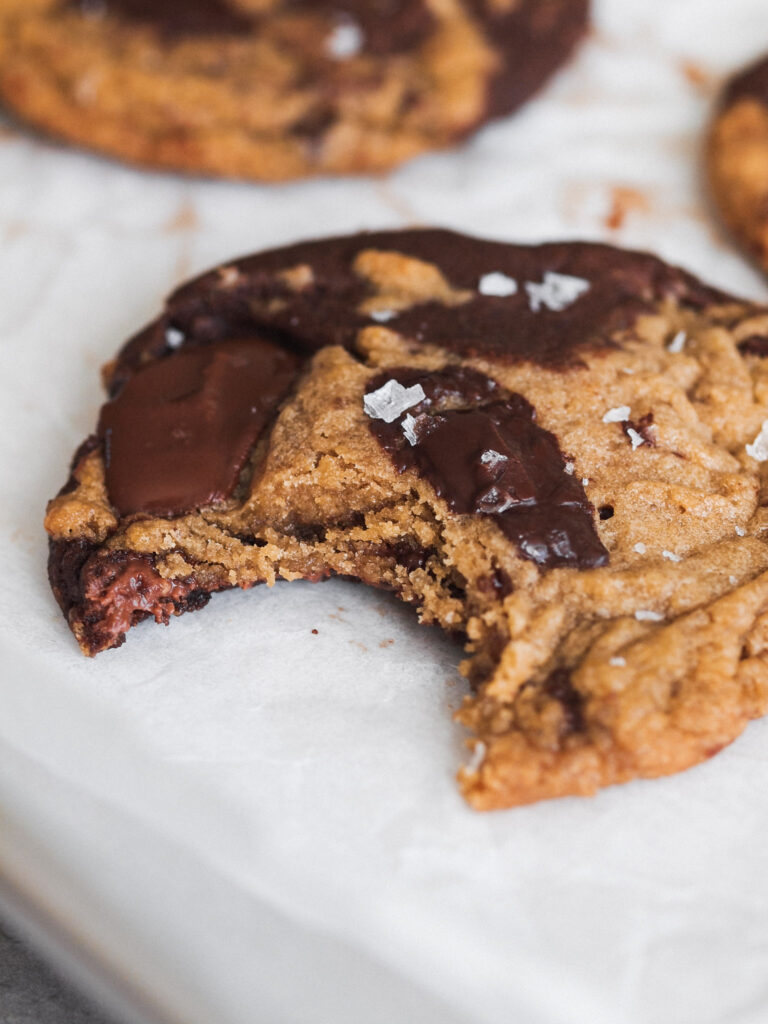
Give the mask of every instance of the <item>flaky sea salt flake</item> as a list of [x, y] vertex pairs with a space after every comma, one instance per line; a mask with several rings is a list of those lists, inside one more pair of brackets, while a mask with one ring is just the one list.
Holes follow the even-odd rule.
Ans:
[[666, 549], [662, 551], [662, 557], [667, 560], [677, 563], [683, 560], [680, 556], [673, 552]]
[[530, 309], [534, 312], [538, 312], [544, 307], [551, 311], [560, 312], [565, 310], [590, 289], [590, 283], [584, 279], [549, 271], [544, 274], [542, 283], [526, 282], [525, 287], [528, 294]]
[[403, 387], [397, 380], [391, 379], [375, 391], [365, 395], [363, 403], [365, 413], [373, 419], [380, 419], [387, 423], [391, 423], [409, 409], [425, 399], [425, 393], [420, 383], [408, 388]]
[[745, 448], [747, 455], [759, 462], [763, 462], [768, 461], [768, 420], [764, 420], [760, 431], [752, 444], [747, 444]]
[[639, 554], [645, 554], [647, 549], [645, 543], [639, 542], [634, 545], [634, 551]]
[[492, 470], [502, 463], [507, 462], [507, 456], [504, 455], [493, 449], [486, 449], [480, 457], [481, 463]]
[[411, 446], [415, 446], [418, 442], [418, 436], [415, 429], [416, 423], [416, 419], [412, 415], [408, 414], [404, 418], [401, 425], [402, 432]]
[[611, 409], [606, 412], [602, 419], [602, 423], [617, 423], [626, 422], [629, 418], [631, 414], [631, 410], [629, 406], [620, 406]]
[[486, 744], [479, 740], [474, 747], [470, 759], [464, 767], [465, 774], [473, 775], [478, 772], [485, 758], [487, 751]]
[[165, 341], [168, 348], [175, 349], [180, 348], [186, 338], [183, 332], [177, 328], [171, 326], [166, 329], [165, 334]]
[[385, 309], [373, 311], [369, 314], [370, 318], [379, 323], [386, 323], [397, 317], [397, 312], [393, 310]]
[[635, 611], [634, 616], [638, 622], [659, 622], [663, 621], [665, 617], [663, 614], [650, 610], [644, 610], [640, 609]]
[[736, 535], [740, 537], [744, 537], [746, 535], [746, 531], [743, 527], [737, 526], [736, 528], [735, 526], [735, 531]]
[[478, 288], [479, 293], [485, 296], [505, 298], [514, 295], [518, 292], [518, 284], [516, 280], [500, 272], [492, 272], [484, 275], [479, 279]]
[[346, 60], [359, 54], [364, 44], [364, 34], [359, 25], [350, 20], [337, 24], [326, 38], [325, 48], [328, 56], [335, 60]]
[[685, 331], [681, 329], [674, 337], [667, 346], [667, 351], [673, 354], [680, 354], [683, 350], [687, 339], [687, 335]]
[[626, 666], [626, 659], [622, 657], [612, 657], [609, 663], [611, 666], [618, 667], [622, 667]]
[[631, 443], [632, 449], [634, 451], [644, 444], [644, 439], [639, 432], [632, 428], [627, 428], [627, 435]]

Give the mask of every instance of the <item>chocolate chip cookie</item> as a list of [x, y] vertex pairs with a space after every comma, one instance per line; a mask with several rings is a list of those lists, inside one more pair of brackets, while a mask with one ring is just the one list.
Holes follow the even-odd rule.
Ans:
[[727, 84], [711, 129], [708, 145], [708, 167], [712, 193], [723, 218], [736, 237], [764, 269], [768, 270], [768, 56], [738, 74]]
[[458, 717], [472, 732], [473, 760], [459, 773], [463, 793], [476, 808], [503, 807], [678, 771], [714, 755], [768, 708], [768, 495], [768, 311], [715, 290], [651, 256], [593, 244], [504, 245], [437, 230], [367, 234], [301, 244], [229, 263], [177, 290], [157, 319], [127, 343], [105, 371], [108, 396], [94, 433], [75, 455], [70, 480], [48, 507], [50, 583], [81, 648], [89, 656], [118, 646], [135, 623], [201, 608], [216, 590], [338, 575], [390, 590], [464, 642], [471, 693]]
[[587, 27], [587, 0], [159, 0], [0, 0], [0, 95], [10, 108], [33, 124], [63, 138], [142, 165], [274, 182], [319, 173], [375, 172], [387, 169], [421, 152], [452, 145], [490, 119], [511, 112], [531, 96], [568, 57]]

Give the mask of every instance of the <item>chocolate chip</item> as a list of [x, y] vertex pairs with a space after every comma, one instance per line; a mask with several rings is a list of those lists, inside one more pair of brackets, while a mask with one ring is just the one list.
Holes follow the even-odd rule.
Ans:
[[608, 554], [597, 536], [589, 503], [580, 480], [565, 472], [565, 461], [555, 436], [536, 425], [534, 408], [520, 394], [508, 393], [495, 380], [468, 368], [453, 368], [431, 373], [401, 367], [378, 374], [368, 385], [371, 392], [393, 379], [405, 388], [420, 384], [426, 397], [407, 413], [414, 443], [403, 434], [403, 416], [391, 424], [375, 418], [369, 421], [371, 431], [391, 457], [399, 473], [413, 468], [426, 477], [455, 513], [488, 515], [516, 545], [522, 556], [544, 567], [571, 565], [582, 569], [607, 563]]
[[768, 337], [756, 334], [748, 337], [739, 343], [737, 347], [739, 352], [743, 355], [751, 355], [763, 358], [768, 357]]

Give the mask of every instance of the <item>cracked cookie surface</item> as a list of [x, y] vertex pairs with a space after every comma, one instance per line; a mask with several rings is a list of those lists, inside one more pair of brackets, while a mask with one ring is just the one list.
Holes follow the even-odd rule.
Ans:
[[268, 252], [217, 268], [173, 293], [160, 317], [127, 343], [104, 373], [109, 393], [96, 431], [75, 456], [70, 480], [48, 509], [51, 584], [73, 632], [87, 655], [120, 645], [131, 625], [200, 608], [217, 589], [340, 575], [391, 590], [467, 645], [462, 668], [473, 688], [458, 717], [472, 731], [473, 758], [459, 776], [466, 798], [478, 809], [503, 807], [681, 770], [715, 754], [768, 708], [768, 553], [765, 482], [768, 440], [768, 311], [717, 291], [650, 256], [582, 242], [518, 247], [439, 231], [403, 231], [322, 240]]
[[507, 114], [527, 100], [565, 62], [586, 29], [588, 0], [264, 0], [0, 0], [0, 97], [23, 118], [53, 134], [142, 165], [274, 182], [320, 173], [374, 172], [384, 170], [420, 153], [456, 143], [487, 120]]

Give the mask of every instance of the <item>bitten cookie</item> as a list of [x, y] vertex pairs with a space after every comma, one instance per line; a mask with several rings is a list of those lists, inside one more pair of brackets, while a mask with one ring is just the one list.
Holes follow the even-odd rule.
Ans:
[[375, 172], [390, 168], [417, 154], [453, 144], [490, 119], [511, 112], [531, 96], [568, 57], [587, 27], [587, 0], [155, 0], [0, 0], [0, 96], [19, 116], [58, 136], [141, 165], [266, 181], [278, 181], [321, 173]]
[[133, 624], [200, 608], [218, 589], [337, 574], [390, 590], [467, 644], [463, 670], [474, 688], [459, 717], [473, 733], [474, 760], [460, 774], [463, 792], [478, 809], [502, 807], [675, 772], [714, 755], [768, 708], [768, 552], [765, 472], [768, 438], [768, 311], [717, 291], [651, 256], [591, 244], [503, 245], [441, 231], [404, 231], [323, 240], [265, 253], [220, 267], [176, 291], [160, 317], [125, 345], [105, 373], [109, 394], [95, 432], [76, 453], [69, 482], [49, 506], [50, 583], [83, 652], [91, 655], [120, 645]]
[[713, 196], [725, 222], [740, 242], [764, 269], [768, 271], [768, 56], [735, 76], [726, 87], [712, 126], [708, 143], [708, 170]]

